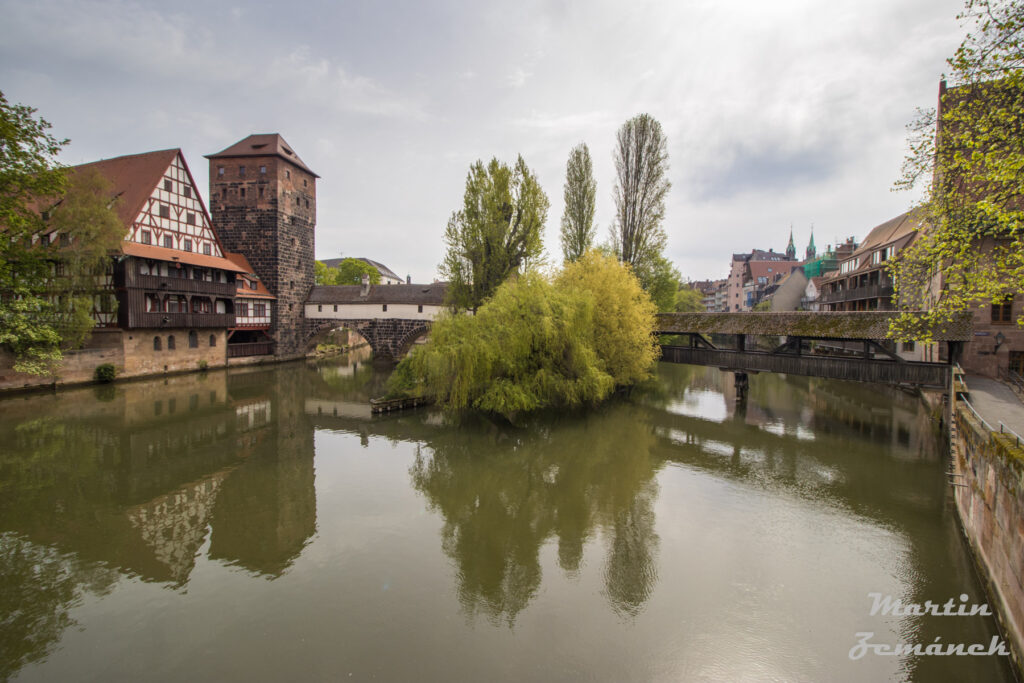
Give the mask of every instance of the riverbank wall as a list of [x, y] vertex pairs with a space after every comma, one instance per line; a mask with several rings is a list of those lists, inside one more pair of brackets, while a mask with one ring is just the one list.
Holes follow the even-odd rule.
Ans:
[[957, 400], [955, 390], [950, 436], [954, 496], [963, 531], [972, 549], [1010, 647], [1019, 677], [1024, 669], [1024, 443], [1014, 435], [994, 430], [964, 400]]

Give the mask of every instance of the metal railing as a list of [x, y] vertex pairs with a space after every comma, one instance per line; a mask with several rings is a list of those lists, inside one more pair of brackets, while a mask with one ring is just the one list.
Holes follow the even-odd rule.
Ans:
[[[1016, 447], [1020, 447], [1024, 439], [1015, 431], [1007, 426], [1001, 421], [998, 422], [998, 430], [980, 415], [967, 398], [954, 387], [954, 392], [957, 396], [957, 402], [965, 405], [978, 422], [986, 428], [991, 433], [997, 433], [1006, 435], [1014, 438]], [[962, 378], [962, 369], [957, 365], [956, 370], [960, 372], [961, 376], [957, 378], [959, 384], [963, 386], [963, 391], [969, 394], [969, 388]]]

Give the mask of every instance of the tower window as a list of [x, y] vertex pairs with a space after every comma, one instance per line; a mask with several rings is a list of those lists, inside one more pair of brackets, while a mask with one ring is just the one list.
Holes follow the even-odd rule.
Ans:
[[217, 175], [221, 178], [224, 174], [224, 167], [222, 166], [218, 166], [217, 171]]
[[239, 167], [239, 177], [245, 177], [246, 173], [246, 168], [244, 165], [240, 166]]
[[307, 209], [310, 208], [310, 204], [308, 199], [305, 200], [305, 205]]
[[286, 169], [285, 171], [286, 179], [290, 179], [290, 170]]
[[153, 351], [160, 351], [162, 348], [161, 339], [158, 335], [153, 338]]
[[163, 182], [163, 186], [164, 190], [169, 192], [172, 191], [173, 184], [171, 180], [166, 178]]
[[265, 165], [261, 165], [259, 168], [260, 173], [261, 175], [265, 175], [267, 170]]
[[303, 185], [304, 187], [308, 187], [308, 183], [307, 179], [303, 179]]
[[240, 188], [239, 192], [240, 194], [240, 198], [243, 199], [246, 197], [246, 192], [245, 188]]
[[228, 193], [227, 188], [222, 188], [222, 199], [224, 200], [228, 199], [227, 198]]
[[264, 198], [264, 188], [259, 186], [258, 191], [258, 196], [260, 199]]

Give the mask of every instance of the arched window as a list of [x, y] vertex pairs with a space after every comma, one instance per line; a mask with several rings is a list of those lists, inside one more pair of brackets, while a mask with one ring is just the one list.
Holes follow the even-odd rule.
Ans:
[[216, 345], [216, 336], [212, 334], [209, 337], [209, 346], [211, 347], [215, 347]]
[[162, 348], [161, 339], [158, 335], [153, 338], [153, 351], [161, 351]]
[[198, 348], [198, 336], [196, 330], [191, 330], [188, 335], [188, 342], [189, 348]]
[[167, 346], [168, 350], [174, 350], [175, 348], [175, 339], [174, 335], [169, 335], [167, 339]]

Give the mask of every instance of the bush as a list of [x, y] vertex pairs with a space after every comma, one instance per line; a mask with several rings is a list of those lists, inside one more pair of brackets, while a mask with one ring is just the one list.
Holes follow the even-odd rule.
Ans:
[[116, 374], [116, 367], [110, 363], [105, 363], [96, 367], [94, 371], [94, 380], [101, 383], [108, 383], [114, 381]]
[[206, 371], [208, 368], [208, 363], [205, 359], [201, 359], [198, 363], [198, 369], [201, 371]]
[[607, 398], [617, 386], [630, 385], [647, 377], [658, 352], [652, 335], [655, 308], [628, 267], [592, 251], [563, 270], [553, 281], [531, 272], [505, 282], [474, 316], [446, 315], [434, 321], [429, 342], [413, 350], [397, 367], [390, 381], [390, 395], [431, 396], [449, 410], [474, 409], [507, 416], [548, 407], [572, 407], [595, 404]]

